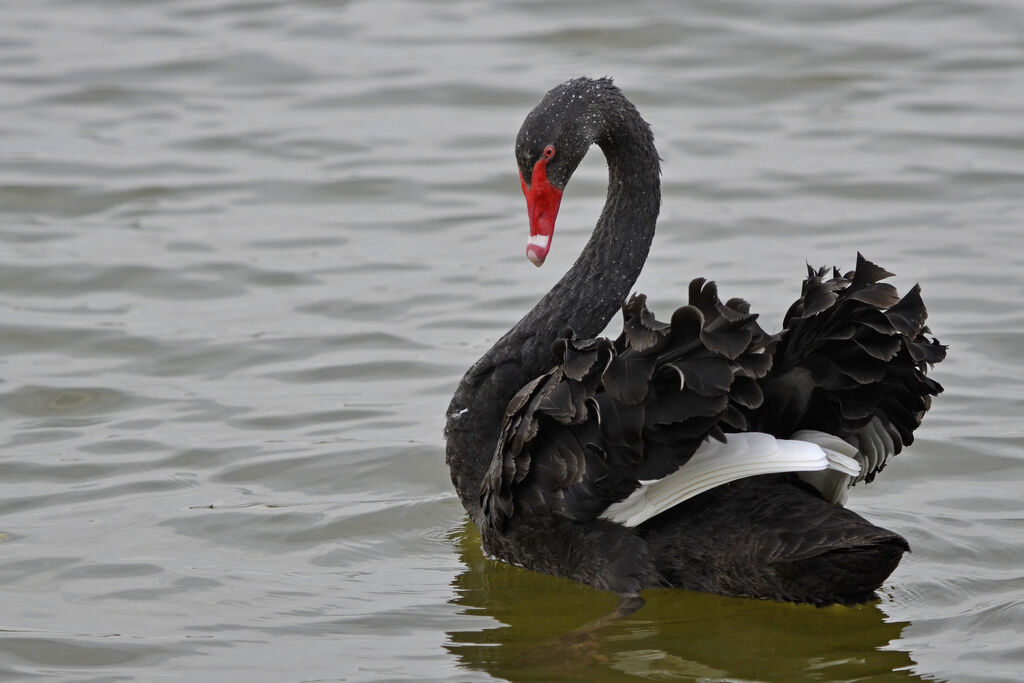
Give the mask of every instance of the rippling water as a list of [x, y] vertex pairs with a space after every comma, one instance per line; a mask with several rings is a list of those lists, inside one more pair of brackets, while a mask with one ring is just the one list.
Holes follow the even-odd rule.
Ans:
[[[0, 2], [0, 575], [0, 677], [70, 680], [435, 680], [848, 679], [880, 677], [1015, 681], [1024, 669], [1019, 631], [1024, 619], [1024, 364], [1024, 6], [1015, 0], [832, 3], [746, 0], [630, 3], [271, 1]], [[614, 596], [485, 560], [450, 487], [440, 434], [444, 409], [461, 372], [557, 279], [581, 248], [603, 200], [604, 172], [600, 153], [590, 155], [566, 194], [552, 256], [539, 272], [522, 257], [527, 225], [510, 147], [522, 118], [550, 86], [578, 74], [613, 75], [654, 127], [664, 163], [665, 199], [658, 237], [640, 284], [656, 310], [670, 310], [694, 275], [715, 277], [726, 296], [745, 295], [771, 328], [797, 293], [805, 262], [850, 266], [858, 249], [899, 275], [900, 288], [922, 282], [934, 330], [951, 350], [935, 376], [946, 385], [913, 450], [900, 456], [874, 485], [854, 490], [850, 507], [909, 538], [914, 547], [874, 605], [825, 609], [653, 590], [644, 609], [588, 642], [567, 647], [564, 634], [612, 608]]]

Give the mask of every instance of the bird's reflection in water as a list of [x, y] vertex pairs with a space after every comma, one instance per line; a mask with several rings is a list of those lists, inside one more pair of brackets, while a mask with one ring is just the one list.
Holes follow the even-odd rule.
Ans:
[[565, 580], [524, 570], [484, 558], [476, 529], [468, 522], [452, 534], [465, 569], [454, 581], [455, 602], [469, 615], [491, 616], [496, 623], [488, 629], [450, 632], [448, 648], [468, 668], [511, 680], [649, 680], [852, 680], [878, 677], [916, 679], [910, 671], [914, 664], [906, 652], [891, 647], [907, 623], [886, 623], [884, 613], [875, 605], [817, 607], [750, 599], [730, 598], [678, 590], [645, 590], [646, 605], [631, 614], [615, 619], [605, 619], [618, 606], [618, 597]]

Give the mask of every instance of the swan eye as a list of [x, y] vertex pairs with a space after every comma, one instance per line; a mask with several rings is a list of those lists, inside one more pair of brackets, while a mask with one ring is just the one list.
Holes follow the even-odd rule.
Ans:
[[544, 148], [543, 153], [543, 159], [551, 159], [555, 153], [555, 149], [553, 145], [549, 145]]

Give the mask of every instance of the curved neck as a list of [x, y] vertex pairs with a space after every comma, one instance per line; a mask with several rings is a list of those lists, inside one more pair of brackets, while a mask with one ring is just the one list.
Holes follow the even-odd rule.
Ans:
[[608, 158], [609, 184], [606, 203], [592, 236], [575, 263], [558, 283], [466, 373], [449, 406], [447, 426], [447, 459], [457, 492], [475, 522], [479, 512], [480, 483], [490, 464], [506, 406], [519, 389], [552, 366], [551, 344], [570, 327], [581, 338], [596, 337], [614, 316], [639, 275], [649, 251], [660, 206], [660, 165], [650, 128], [626, 99], [619, 96], [621, 100], [600, 108], [604, 125], [593, 138]]

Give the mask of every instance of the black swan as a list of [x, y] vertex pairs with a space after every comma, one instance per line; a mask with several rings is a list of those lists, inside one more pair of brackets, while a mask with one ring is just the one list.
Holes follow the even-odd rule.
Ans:
[[[764, 333], [744, 300], [719, 301], [715, 284], [698, 278], [690, 283], [688, 304], [675, 311], [668, 323], [656, 320], [640, 294], [625, 299], [646, 260], [660, 206], [660, 163], [649, 126], [611, 80], [578, 78], [553, 88], [524, 120], [515, 149], [531, 225], [526, 255], [539, 267], [547, 255], [563, 189], [592, 143], [603, 149], [609, 170], [608, 197], [589, 243], [566, 275], [465, 374], [450, 404], [446, 424], [447, 460], [455, 488], [491, 556], [527, 568], [580, 581], [634, 600], [642, 588], [669, 587], [818, 604], [860, 602], [871, 598], [909, 548], [905, 539], [842, 507], [848, 485], [870, 480], [907, 444], [941, 386], [926, 375], [927, 367], [944, 359], [946, 347], [927, 337], [926, 312], [917, 285], [900, 299], [892, 285], [880, 282], [891, 274], [859, 255], [853, 272], [809, 268], [800, 297], [788, 310], [778, 335]], [[617, 340], [597, 337], [620, 308], [625, 320]]]

